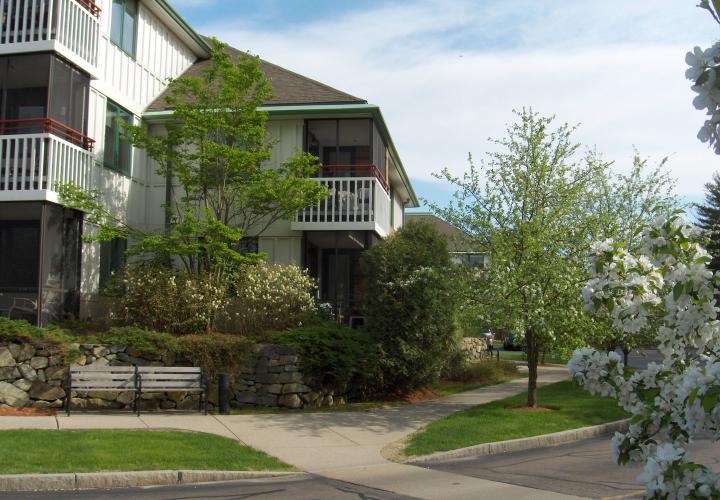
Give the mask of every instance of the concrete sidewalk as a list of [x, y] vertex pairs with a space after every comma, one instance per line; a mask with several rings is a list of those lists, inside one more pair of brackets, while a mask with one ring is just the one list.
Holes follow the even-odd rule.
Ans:
[[[104, 414], [75, 414], [70, 417], [0, 417], [0, 429], [32, 428], [37, 429], [179, 429], [211, 433], [234, 439], [272, 455], [305, 471], [335, 479], [420, 498], [467, 498], [546, 499], [576, 498], [555, 493], [391, 462], [382, 457], [381, 450], [386, 446], [406, 436], [432, 421], [470, 407], [504, 398], [526, 390], [527, 380], [518, 380], [494, 386], [482, 388], [436, 400], [388, 409], [354, 412], [241, 415], [213, 415], [148, 413], [140, 416]], [[541, 367], [539, 373], [538, 384], [544, 385], [565, 379], [569, 376], [565, 367]]]

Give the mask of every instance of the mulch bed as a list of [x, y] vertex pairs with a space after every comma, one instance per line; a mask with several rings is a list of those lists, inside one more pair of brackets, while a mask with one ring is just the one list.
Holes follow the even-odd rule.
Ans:
[[55, 411], [50, 409], [38, 408], [15, 408], [9, 407], [7, 408], [0, 408], [0, 416], [51, 416], [55, 415]]

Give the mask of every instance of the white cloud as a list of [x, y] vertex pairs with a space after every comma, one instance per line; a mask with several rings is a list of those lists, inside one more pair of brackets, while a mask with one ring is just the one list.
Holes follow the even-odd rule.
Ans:
[[[381, 105], [407, 170], [414, 179], [431, 179], [430, 174], [446, 166], [458, 172], [465, 168], [468, 151], [479, 157], [489, 146], [486, 138], [503, 136], [504, 124], [513, 119], [510, 109], [531, 106], [543, 114], [556, 114], [559, 120], [582, 124], [576, 137], [582, 143], [596, 146], [620, 171], [630, 167], [634, 146], [644, 155], [659, 159], [668, 155], [681, 194], [697, 198], [717, 164], [717, 158], [694, 137], [704, 117], [691, 106], [692, 93], [684, 76], [684, 54], [692, 45], [690, 36], [698, 36], [697, 44], [711, 44], [712, 21], [688, 5], [679, 10], [676, 2], [572, 2], [542, 2], [542, 11], [536, 2], [426, 2], [382, 7], [332, 20], [326, 19], [280, 31], [242, 24], [242, 19], [202, 26], [203, 32], [211, 33], [241, 49], [248, 49], [266, 59]], [[700, 21], [708, 24], [705, 32], [689, 29]]]

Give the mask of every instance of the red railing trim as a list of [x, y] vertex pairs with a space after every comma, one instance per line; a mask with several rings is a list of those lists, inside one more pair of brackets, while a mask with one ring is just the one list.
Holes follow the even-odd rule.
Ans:
[[30, 118], [22, 119], [0, 120], [0, 135], [8, 135], [8, 131], [17, 133], [22, 131], [23, 128], [29, 128], [33, 126], [40, 126], [42, 129], [42, 133], [52, 133], [69, 141], [87, 150], [92, 151], [94, 147], [95, 140], [76, 130], [54, 119], [45, 117], [46, 118]]
[[89, 10], [92, 14], [99, 18], [100, 17], [101, 9], [98, 5], [95, 4], [93, 0], [75, 0], [79, 3], [84, 7]]
[[346, 170], [369, 170], [371, 176], [379, 180], [385, 191], [389, 193], [389, 184], [384, 176], [375, 164], [367, 163], [369, 164], [343, 164], [321, 165], [320, 168], [320, 173], [324, 169], [331, 170], [329, 169]]

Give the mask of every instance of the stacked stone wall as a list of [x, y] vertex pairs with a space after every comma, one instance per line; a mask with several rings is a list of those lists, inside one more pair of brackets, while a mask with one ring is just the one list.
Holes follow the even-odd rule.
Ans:
[[[65, 352], [74, 352], [72, 366], [189, 366], [190, 364], [172, 353], [152, 355], [143, 354], [126, 345], [72, 344], [64, 348], [54, 345], [28, 343], [0, 343], [0, 407], [62, 408], [65, 404], [67, 384], [68, 366], [65, 362]], [[275, 345], [258, 345], [252, 358], [237, 372], [229, 373], [231, 383], [230, 406], [235, 407], [264, 406], [293, 408], [331, 406], [345, 403], [345, 395], [336, 395], [330, 390], [316, 387], [300, 372], [301, 357], [293, 348]], [[72, 391], [72, 404], [75, 409], [91, 408], [130, 409], [135, 395], [130, 392], [102, 391]], [[199, 395], [181, 392], [143, 393], [141, 405], [144, 410], [188, 410], [199, 407]], [[217, 404], [217, 384], [210, 380], [209, 405], [211, 409]]]
[[464, 337], [462, 340], [462, 348], [467, 360], [471, 362], [479, 361], [487, 357], [488, 346], [484, 338], [468, 337]]

